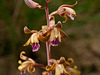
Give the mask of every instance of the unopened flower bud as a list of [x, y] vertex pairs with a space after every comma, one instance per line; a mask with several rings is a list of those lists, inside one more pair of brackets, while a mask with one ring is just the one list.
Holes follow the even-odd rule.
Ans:
[[37, 3], [31, 0], [24, 0], [27, 6], [31, 8], [38, 8], [42, 9], [43, 7]]

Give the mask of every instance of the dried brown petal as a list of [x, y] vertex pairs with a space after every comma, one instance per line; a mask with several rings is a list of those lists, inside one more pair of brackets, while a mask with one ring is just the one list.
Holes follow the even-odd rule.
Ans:
[[62, 29], [57, 29], [59, 30], [61, 35], [61, 39], [63, 39], [67, 37], [67, 36], [64, 31], [60, 30]]
[[66, 67], [70, 65], [70, 63], [66, 61], [64, 57], [61, 57], [58, 63], [61, 64], [63, 64], [64, 67]]
[[59, 22], [54, 26], [57, 28], [62, 28], [62, 24], [61, 21], [57, 21]]
[[61, 64], [65, 63], [65, 61], [66, 61], [64, 57], [61, 57], [58, 63]]

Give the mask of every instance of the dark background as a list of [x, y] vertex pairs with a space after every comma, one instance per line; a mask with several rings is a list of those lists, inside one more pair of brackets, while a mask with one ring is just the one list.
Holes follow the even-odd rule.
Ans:
[[[45, 43], [41, 43], [40, 41], [41, 47], [38, 52], [33, 53], [31, 49], [32, 49], [31, 46], [23, 47], [23, 44], [27, 41], [31, 34], [27, 35], [28, 34], [24, 34], [23, 30], [24, 26], [28, 26], [29, 29], [33, 29], [37, 30], [41, 29], [42, 24], [43, 25], [46, 25], [46, 20], [45, 11], [40, 9], [32, 9], [27, 6], [24, 2], [24, 0], [0, 0], [0, 75], [19, 75], [19, 71], [17, 69], [18, 65], [19, 55], [21, 51], [25, 51], [27, 56], [32, 58], [37, 62], [46, 65], [46, 50]], [[62, 28], [69, 36], [60, 43], [59, 46], [55, 47], [51, 47], [51, 57], [57, 59], [58, 59], [62, 56], [64, 56], [67, 60], [67, 58], [71, 57], [75, 60], [75, 64], [79, 67], [78, 68], [82, 73], [82, 75], [100, 75], [100, 0], [79, 0], [77, 6], [76, 5], [73, 9], [77, 12], [77, 16], [76, 16], [74, 21], [73, 21], [69, 19], [65, 24], [64, 23]], [[49, 9], [50, 13], [56, 10], [57, 10], [58, 7], [63, 4], [69, 4], [71, 5], [75, 3], [75, 0], [51, 0], [53, 1], [49, 3]], [[45, 0], [34, 0], [43, 6], [45, 6]], [[56, 20], [56, 24], [59, 20], [63, 21], [64, 19], [59, 16], [55, 16]], [[37, 69], [35, 75], [41, 75], [41, 69]], [[27, 75], [29, 74], [28, 72]]]

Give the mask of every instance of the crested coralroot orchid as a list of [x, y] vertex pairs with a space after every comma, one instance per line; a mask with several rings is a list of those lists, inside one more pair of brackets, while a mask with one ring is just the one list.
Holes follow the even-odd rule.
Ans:
[[58, 10], [51, 13], [50, 16], [56, 15], [60, 15], [60, 16], [65, 18], [65, 21], [62, 22], [65, 23], [68, 19], [69, 16], [71, 19], [72, 20], [74, 20], [75, 15], [76, 17], [76, 12], [71, 8], [73, 7], [77, 4], [77, 0], [76, 3], [73, 5], [68, 5], [64, 4], [66, 5], [61, 5], [58, 9]]
[[38, 67], [45, 69], [46, 71], [41, 74], [44, 75], [52, 75], [52, 72], [55, 71], [55, 75], [80, 75], [80, 71], [77, 70], [77, 66], [74, 66], [74, 60], [71, 58], [70, 58], [66, 61], [64, 57], [61, 57], [60, 60], [51, 59], [51, 53], [50, 55], [51, 51], [50, 53], [51, 49], [50, 51], [51, 44], [53, 46], [58, 46], [59, 42], [61, 42], [61, 40], [67, 37], [67, 36], [63, 30], [61, 30], [62, 26], [61, 20], [56, 23], [55, 24], [55, 19], [54, 15], [60, 15], [60, 16], [65, 18], [65, 21], [62, 22], [65, 23], [68, 19], [69, 16], [71, 19], [72, 20], [74, 20], [75, 15], [76, 17], [76, 12], [71, 8], [75, 6], [76, 6], [77, 2], [75, 4], [71, 5], [67, 5], [65, 4], [60, 6], [57, 10], [58, 11], [55, 11], [50, 14], [49, 15], [48, 3], [52, 1], [53, 0], [45, 0], [46, 4], [46, 5], [47, 6], [43, 7], [38, 3], [37, 3], [32, 0], [24, 0], [27, 6], [34, 9], [35, 8], [44, 9], [46, 13], [46, 18], [47, 22], [46, 26], [42, 26], [42, 29], [38, 31], [36, 30], [29, 30], [25, 25], [24, 29], [24, 33], [29, 34], [31, 33], [31, 35], [27, 42], [22, 46], [26, 46], [30, 45], [32, 46], [32, 50], [33, 52], [38, 51], [39, 47], [40, 49], [39, 41], [44, 42], [42, 43], [46, 43], [47, 60], [48, 64], [49, 65], [45, 66], [41, 64], [36, 63], [34, 60], [23, 55], [24, 54], [26, 53], [23, 50], [20, 54], [20, 58], [25, 61], [22, 62], [20, 59], [18, 62], [20, 64], [18, 68], [21, 72], [21, 74], [25, 74], [26, 70], [27, 71], [32, 74], [35, 72], [35, 68]]
[[31, 37], [28, 39], [28, 41], [22, 46], [26, 46], [30, 44], [30, 46], [31, 44], [33, 49], [32, 50], [33, 52], [37, 51], [40, 47], [39, 42], [39, 40], [43, 42], [45, 42], [49, 39], [52, 28], [48, 29], [49, 30], [45, 29], [48, 27], [46, 26], [42, 26], [42, 30], [39, 31], [39, 32], [35, 30], [29, 30], [25, 25], [24, 30], [24, 32], [27, 34], [32, 33]]
[[55, 21], [54, 16], [49, 16], [50, 23], [49, 21], [50, 26], [54, 26], [54, 27], [51, 32], [50, 38], [50, 42], [52, 46], [58, 46], [59, 42], [61, 42], [62, 39], [67, 37], [67, 35], [60, 29], [62, 26], [61, 22], [59, 20], [58, 22], [55, 26]]
[[[46, 69], [47, 71], [55, 71], [55, 75], [80, 75], [80, 71], [77, 70], [77, 66], [74, 66], [74, 60], [72, 58], [68, 58], [67, 62], [64, 57], [61, 57], [60, 60], [55, 60], [55, 59], [52, 59], [49, 61], [54, 64], [53, 65], [48, 65], [48, 66], [46, 66]], [[73, 66], [74, 66], [74, 67]]]
[[20, 70], [22, 75], [25, 74], [26, 70], [30, 73], [33, 74], [35, 71], [35, 67], [40, 67], [44, 69], [45, 69], [45, 66], [41, 64], [36, 63], [34, 60], [23, 55], [24, 54], [26, 53], [23, 51], [20, 53], [20, 57], [22, 60], [26, 60], [23, 62], [20, 60], [17, 62], [20, 64], [18, 68], [18, 70]]

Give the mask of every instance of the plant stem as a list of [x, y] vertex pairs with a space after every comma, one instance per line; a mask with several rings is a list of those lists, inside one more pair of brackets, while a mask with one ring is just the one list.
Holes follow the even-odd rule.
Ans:
[[[50, 52], [50, 44], [49, 39], [46, 43], [47, 53], [47, 61], [49, 66], [50, 64], [49, 60], [51, 59]], [[47, 0], [45, 0], [46, 4], [45, 12], [46, 12], [47, 24], [47, 29], [49, 29], [49, 15], [48, 4]], [[48, 72], [48, 75], [52, 75], [52, 73], [50, 72]]]

